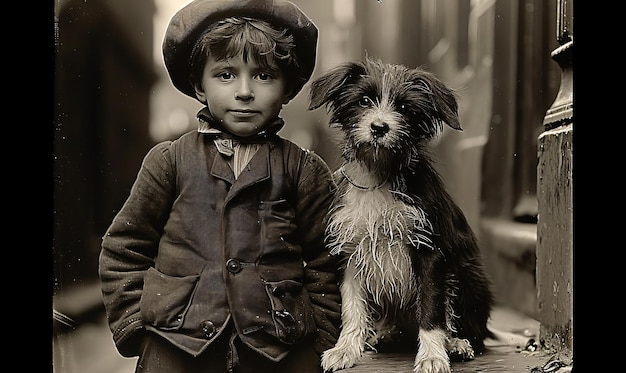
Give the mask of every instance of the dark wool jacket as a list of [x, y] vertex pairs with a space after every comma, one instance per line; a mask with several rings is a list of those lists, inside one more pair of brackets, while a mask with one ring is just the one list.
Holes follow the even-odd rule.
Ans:
[[103, 237], [99, 266], [104, 302], [114, 340], [121, 356], [138, 356], [141, 337], [146, 329], [156, 332], [181, 349], [197, 356], [218, 337], [230, 321], [246, 344], [274, 361], [282, 359], [293, 344], [309, 341], [319, 353], [333, 346], [336, 341], [340, 319], [340, 300], [335, 256], [329, 255], [324, 243], [325, 223], [334, 188], [329, 169], [319, 156], [275, 135], [269, 137], [236, 180], [227, 160], [219, 154], [211, 136], [193, 130], [176, 140], [157, 144], [146, 156], [128, 198]]

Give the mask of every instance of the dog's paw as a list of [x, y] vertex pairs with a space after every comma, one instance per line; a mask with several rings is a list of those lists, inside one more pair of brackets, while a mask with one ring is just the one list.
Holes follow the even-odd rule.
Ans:
[[433, 357], [421, 359], [416, 359], [414, 367], [414, 373], [451, 373], [451, 369], [450, 365], [449, 360], [445, 358]]
[[325, 372], [331, 372], [352, 367], [360, 358], [362, 353], [362, 349], [351, 346], [346, 347], [335, 347], [325, 351], [322, 355], [321, 360], [321, 365]]
[[419, 335], [420, 346], [419, 346], [414, 365], [414, 373], [451, 373], [450, 362], [447, 349], [447, 344], [448, 340], [445, 330], [438, 328], [431, 330], [420, 330]]
[[470, 343], [467, 339], [451, 338], [447, 341], [446, 347], [451, 361], [465, 361], [474, 359], [474, 351]]

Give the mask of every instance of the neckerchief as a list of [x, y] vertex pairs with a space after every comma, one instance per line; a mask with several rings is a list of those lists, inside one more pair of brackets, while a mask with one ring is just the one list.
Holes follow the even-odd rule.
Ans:
[[279, 117], [264, 130], [252, 136], [246, 137], [238, 137], [222, 129], [218, 122], [213, 118], [206, 106], [197, 115], [199, 121], [198, 132], [213, 136], [213, 140], [220, 154], [225, 157], [234, 174], [236, 179], [252, 158], [259, 148], [280, 130], [284, 125], [284, 120]]
[[234, 148], [240, 144], [260, 144], [264, 143], [270, 138], [274, 136], [285, 124], [283, 119], [278, 117], [265, 129], [255, 135], [247, 137], [239, 137], [231, 134], [221, 128], [218, 121], [214, 119], [207, 106], [198, 112], [197, 117], [199, 122], [198, 127], [198, 132], [214, 136], [214, 142], [219, 152], [226, 157], [232, 157], [234, 153]]

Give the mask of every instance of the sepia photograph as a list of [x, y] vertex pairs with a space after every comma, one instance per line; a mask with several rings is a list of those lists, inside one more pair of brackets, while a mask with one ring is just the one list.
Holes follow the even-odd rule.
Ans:
[[574, 0], [54, 0], [52, 302], [52, 373], [468, 373], [473, 372], [566, 373], [574, 370], [574, 142]]

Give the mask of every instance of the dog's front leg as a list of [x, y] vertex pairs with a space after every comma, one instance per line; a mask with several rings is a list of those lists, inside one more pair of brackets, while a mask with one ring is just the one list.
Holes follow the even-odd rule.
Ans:
[[340, 288], [342, 299], [342, 329], [336, 345], [323, 353], [321, 362], [322, 366], [325, 371], [334, 371], [347, 368], [353, 366], [360, 358], [363, 352], [366, 338], [371, 328], [371, 321], [368, 312], [366, 297], [366, 293], [361, 284], [360, 277], [352, 261], [348, 261]]
[[442, 329], [438, 327], [430, 330], [420, 329], [419, 334], [419, 338], [420, 342], [418, 352], [415, 359], [414, 368], [414, 373], [450, 373], [451, 371], [449, 358], [447, 354], [446, 345], [447, 333]]
[[444, 273], [442, 268], [443, 262], [436, 252], [429, 255], [423, 255], [417, 267], [419, 283], [417, 305], [419, 325], [419, 345], [414, 364], [414, 373], [451, 373], [450, 361], [446, 348], [448, 337], [445, 320], [445, 291], [442, 273]]

